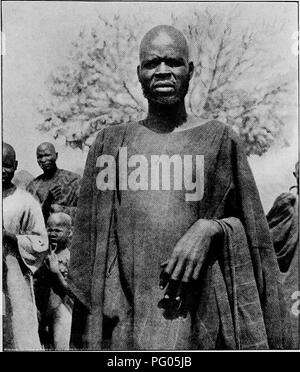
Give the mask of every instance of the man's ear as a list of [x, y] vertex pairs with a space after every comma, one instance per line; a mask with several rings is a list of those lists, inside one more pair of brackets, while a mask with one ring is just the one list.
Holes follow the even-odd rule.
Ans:
[[140, 76], [141, 72], [140, 71], [140, 65], [138, 65], [137, 68], [137, 74], [139, 82], [141, 81]]
[[16, 170], [18, 166], [18, 161], [16, 159], [14, 169]]
[[190, 62], [189, 63], [189, 79], [191, 79], [193, 75], [194, 71], [194, 65], [192, 61]]
[[55, 155], [56, 153], [56, 159], [55, 157], [56, 161], [58, 157], [58, 153], [56, 151]]

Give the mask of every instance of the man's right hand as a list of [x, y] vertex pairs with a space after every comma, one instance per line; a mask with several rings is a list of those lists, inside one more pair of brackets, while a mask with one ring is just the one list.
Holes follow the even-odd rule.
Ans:
[[3, 229], [2, 233], [2, 237], [3, 245], [2, 254], [3, 258], [5, 257], [8, 252], [12, 247], [16, 247], [17, 243], [17, 239], [16, 235], [9, 232], [4, 229]]
[[53, 196], [54, 201], [57, 201], [62, 198], [62, 189], [61, 185], [56, 185], [54, 186], [49, 189], [49, 193]]
[[43, 201], [42, 209], [45, 220], [47, 220], [51, 212], [52, 213], [60, 212], [62, 210], [58, 210], [59, 204], [57, 204], [57, 200], [59, 200], [62, 196], [62, 189], [60, 185], [56, 185], [49, 189], [46, 199]]
[[2, 237], [3, 235], [3, 241], [10, 242], [17, 242], [17, 238], [16, 235], [9, 232], [4, 229], [3, 232]]

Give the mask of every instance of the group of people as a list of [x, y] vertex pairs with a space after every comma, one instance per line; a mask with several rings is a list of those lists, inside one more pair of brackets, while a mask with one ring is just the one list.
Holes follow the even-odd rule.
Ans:
[[[146, 118], [138, 122], [109, 126], [100, 131], [88, 154], [83, 178], [56, 167], [57, 154], [52, 144], [44, 143], [37, 148], [37, 160], [44, 173], [30, 183], [26, 192], [16, 188], [11, 181], [17, 166], [15, 151], [9, 144], [3, 144], [3, 194], [4, 290], [7, 311], [4, 315], [4, 346], [15, 349], [136, 350], [244, 349], [286, 349], [299, 347], [295, 329], [297, 321], [291, 321], [289, 297], [291, 289], [286, 273], [298, 274], [298, 247], [297, 212], [298, 195], [281, 197], [287, 202], [277, 201], [266, 219], [252, 174], [240, 139], [228, 126], [215, 120], [204, 123], [186, 112], [185, 99], [194, 69], [185, 35], [172, 26], [160, 25], [147, 32], [140, 44], [137, 74], [149, 108]], [[288, 227], [289, 235], [282, 230]]]
[[15, 151], [11, 145], [3, 142], [2, 163], [3, 217], [3, 275], [5, 311], [3, 317], [3, 346], [5, 350], [15, 349], [20, 350], [37, 350], [48, 349], [65, 350], [69, 348], [72, 314], [72, 296], [68, 290], [68, 286], [66, 281], [70, 256], [69, 246], [71, 241], [73, 221], [79, 193], [81, 176], [62, 169], [58, 169], [56, 164], [57, 156], [54, 146], [50, 143], [42, 143], [37, 149], [36, 153], [38, 163], [44, 173], [34, 179], [28, 186], [26, 191], [16, 187], [12, 181], [18, 164]]

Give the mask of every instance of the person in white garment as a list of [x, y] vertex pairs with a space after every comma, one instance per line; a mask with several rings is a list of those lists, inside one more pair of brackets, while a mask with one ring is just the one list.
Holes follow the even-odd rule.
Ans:
[[4, 295], [3, 332], [3, 350], [42, 350], [38, 334], [38, 321], [33, 288], [33, 274], [41, 265], [48, 251], [48, 239], [41, 207], [34, 197], [27, 192], [18, 188], [11, 182], [17, 167], [15, 149], [10, 145], [3, 142], [2, 173], [3, 205], [3, 288]]

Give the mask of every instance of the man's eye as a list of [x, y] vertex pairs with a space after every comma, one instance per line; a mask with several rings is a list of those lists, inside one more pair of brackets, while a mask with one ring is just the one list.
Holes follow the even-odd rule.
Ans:
[[155, 68], [157, 66], [158, 62], [156, 61], [149, 61], [143, 64], [145, 65], [142, 67], [149, 69]]
[[166, 61], [166, 64], [171, 67], [178, 67], [182, 65], [182, 62], [178, 60], [174, 59], [170, 59]]

